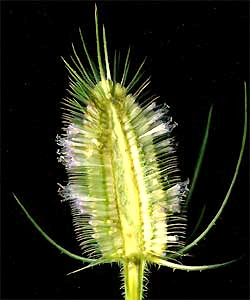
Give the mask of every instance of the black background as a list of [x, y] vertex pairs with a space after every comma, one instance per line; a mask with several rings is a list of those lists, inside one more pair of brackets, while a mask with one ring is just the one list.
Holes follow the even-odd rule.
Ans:
[[[57, 191], [57, 181], [65, 185], [66, 177], [63, 169], [57, 162], [55, 137], [60, 131], [60, 101], [66, 94], [67, 75], [60, 56], [70, 57], [72, 40], [79, 47], [79, 26], [82, 30], [91, 54], [95, 58], [94, 2], [5, 2], [1, 3], [2, 45], [1, 49], [2, 103], [2, 153], [1, 256], [2, 260], [1, 281], [1, 297], [7, 299], [13, 298], [32, 299], [54, 299], [121, 298], [119, 268], [115, 265], [100, 266], [69, 276], [64, 275], [82, 265], [59, 253], [32, 227], [11, 195], [12, 190], [16, 194], [46, 232], [56, 241], [70, 251], [80, 254], [73, 232], [69, 207], [61, 203]], [[230, 183], [240, 147], [243, 123], [244, 95], [243, 82], [248, 81], [249, 69], [249, 30], [248, 3], [239, 1], [219, 2], [117, 2], [98, 2], [100, 24], [105, 22], [110, 58], [115, 48], [121, 49], [124, 58], [128, 46], [132, 45], [131, 73], [144, 57], [148, 57], [145, 69], [147, 74], [152, 76], [151, 91], [161, 96], [161, 101], [170, 104], [174, 118], [179, 124], [177, 132], [184, 179], [191, 176], [203, 134], [210, 105], [215, 104], [208, 146], [204, 163], [190, 207], [189, 216], [189, 231], [193, 228], [204, 203], [208, 205], [202, 225], [203, 229], [219, 207]], [[249, 286], [248, 245], [249, 225], [248, 196], [249, 146], [248, 142], [237, 181], [228, 204], [220, 220], [204, 241], [190, 252], [191, 256], [184, 259], [183, 263], [191, 265], [218, 263], [245, 255], [239, 262], [222, 269], [200, 272], [173, 271], [166, 268], [151, 268], [146, 299], [239, 299], [248, 298]]]

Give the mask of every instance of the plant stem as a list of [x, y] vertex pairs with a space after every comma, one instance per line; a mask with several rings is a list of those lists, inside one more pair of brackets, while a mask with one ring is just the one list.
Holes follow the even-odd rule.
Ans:
[[142, 300], [143, 294], [143, 282], [145, 265], [145, 261], [143, 258], [133, 257], [134, 258], [130, 258], [124, 263], [125, 295], [125, 300]]

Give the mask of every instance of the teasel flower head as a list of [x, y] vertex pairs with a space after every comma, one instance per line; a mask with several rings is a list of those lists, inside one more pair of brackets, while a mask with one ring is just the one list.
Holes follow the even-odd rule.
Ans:
[[[140, 79], [143, 62], [130, 82], [126, 82], [129, 65], [129, 51], [125, 62], [123, 74], [121, 81], [111, 77], [105, 32], [103, 27], [104, 63], [101, 58], [101, 51], [98, 28], [97, 11], [96, 14], [96, 29], [98, 69], [94, 64], [89, 56], [86, 46], [82, 37], [83, 46], [91, 68], [92, 74], [82, 65], [74, 48], [73, 66], [65, 61], [68, 70], [70, 74], [70, 96], [65, 100], [66, 110], [63, 116], [64, 126], [64, 134], [58, 137], [59, 151], [59, 161], [63, 163], [66, 169], [69, 181], [64, 190], [64, 197], [71, 203], [74, 226], [83, 254], [96, 259], [102, 258], [125, 265], [140, 264], [142, 270], [147, 262], [151, 262], [151, 257], [164, 257], [168, 254], [184, 246], [186, 221], [185, 206], [185, 200], [188, 190], [188, 180], [181, 182], [176, 153], [176, 145], [173, 135], [173, 130], [177, 125], [172, 119], [169, 112], [169, 107], [165, 105], [158, 105], [156, 97], [144, 98], [143, 93], [149, 83], [149, 78], [141, 84], [138, 89], [134, 89]], [[114, 76], [120, 72], [116, 68], [117, 62], [114, 58]]]
[[129, 69], [129, 50], [125, 60], [123, 74], [119, 80], [118, 60], [115, 54], [113, 66], [114, 73], [111, 77], [105, 30], [103, 26], [103, 54], [101, 50], [97, 12], [96, 8], [95, 15], [98, 68], [89, 56], [83, 37], [80, 31], [84, 50], [90, 66], [90, 71], [84, 67], [73, 46], [72, 65], [64, 60], [70, 75], [70, 95], [64, 102], [65, 111], [63, 119], [65, 125], [63, 134], [58, 139], [59, 149], [59, 161], [63, 163], [66, 169], [69, 181], [64, 190], [64, 198], [70, 201], [75, 229], [83, 254], [89, 258], [106, 262], [117, 262], [122, 266], [126, 299], [142, 299], [144, 272], [148, 264], [153, 263], [170, 267], [174, 269], [199, 270], [216, 267], [220, 265], [202, 266], [186, 266], [178, 263], [178, 259], [188, 247], [185, 243], [186, 219], [186, 200], [189, 189], [189, 180], [181, 181], [173, 129], [177, 126], [171, 117], [168, 106], [157, 104], [157, 97], [145, 97], [144, 93], [150, 83], [149, 79], [138, 85], [142, 76], [143, 61], [138, 70], [135, 71], [131, 81], [127, 83], [127, 76]]
[[68, 174], [69, 182], [64, 191], [65, 197], [71, 204], [76, 234], [83, 252], [94, 258], [100, 257], [119, 262], [142, 257], [147, 261], [152, 255], [163, 256], [173, 249], [183, 246], [185, 235], [186, 218], [184, 201], [188, 190], [188, 181], [181, 182], [178, 167], [176, 152], [176, 145], [173, 135], [173, 130], [177, 124], [171, 118], [168, 106], [158, 106], [156, 98], [143, 99], [143, 91], [149, 83], [147, 79], [137, 90], [133, 91], [134, 83], [139, 79], [141, 66], [130, 83], [126, 84], [126, 77], [128, 69], [128, 55], [125, 63], [123, 76], [121, 82], [111, 78], [105, 35], [103, 30], [104, 42], [105, 65], [102, 63], [97, 20], [96, 14], [97, 46], [99, 70], [89, 58], [90, 65], [93, 72], [92, 76], [83, 68], [75, 51], [74, 67], [65, 62], [70, 74], [70, 98], [66, 99], [65, 103], [68, 107], [63, 117], [65, 125], [64, 134], [57, 139], [61, 149], [59, 153], [59, 161], [64, 164]]
[[197, 178], [204, 153], [211, 119], [212, 107], [209, 112], [207, 126], [200, 154], [190, 188], [188, 179], [181, 180], [177, 154], [177, 147], [174, 135], [174, 129], [178, 124], [173, 121], [168, 105], [159, 105], [156, 96], [144, 96], [150, 82], [149, 78], [141, 82], [144, 62], [133, 73], [132, 79], [128, 82], [130, 49], [124, 61], [123, 71], [119, 79], [119, 60], [115, 54], [113, 62], [113, 77], [111, 74], [104, 26], [102, 35], [103, 53], [100, 38], [97, 13], [97, 8], [95, 8], [96, 41], [98, 65], [94, 63], [88, 52], [87, 47], [80, 31], [83, 48], [89, 64], [88, 68], [84, 67], [74, 47], [70, 63], [63, 59], [69, 73], [69, 96], [63, 101], [63, 134], [57, 136], [59, 162], [64, 165], [68, 176], [68, 183], [63, 189], [64, 199], [70, 202], [75, 230], [83, 256], [75, 255], [58, 245], [44, 233], [24, 208], [15, 195], [14, 196], [28, 217], [40, 232], [56, 247], [66, 254], [88, 264], [80, 270], [103, 263], [117, 263], [121, 266], [126, 300], [142, 300], [146, 272], [150, 263], [171, 268], [190, 271], [210, 269], [227, 265], [233, 261], [218, 264], [198, 266], [188, 266], [180, 263], [179, 259], [205, 236], [219, 218], [227, 202], [239, 168], [246, 138], [246, 100], [245, 104], [245, 124], [240, 155], [232, 182], [220, 209], [204, 231], [189, 244], [185, 244], [186, 226], [186, 210]]

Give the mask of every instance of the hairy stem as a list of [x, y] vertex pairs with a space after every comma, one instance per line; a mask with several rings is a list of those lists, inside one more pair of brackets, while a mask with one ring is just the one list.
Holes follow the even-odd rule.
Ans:
[[124, 264], [123, 267], [124, 272], [125, 290], [125, 300], [141, 300], [143, 296], [143, 283], [145, 264], [145, 260], [142, 258], [134, 258], [136, 257], [128, 259]]

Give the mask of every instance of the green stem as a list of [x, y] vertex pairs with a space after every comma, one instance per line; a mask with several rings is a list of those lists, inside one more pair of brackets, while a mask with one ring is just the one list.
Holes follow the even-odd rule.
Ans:
[[123, 267], [124, 271], [125, 287], [125, 300], [141, 300], [143, 296], [143, 283], [145, 264], [145, 260], [142, 258], [138, 258], [134, 257], [129, 259], [125, 262]]

